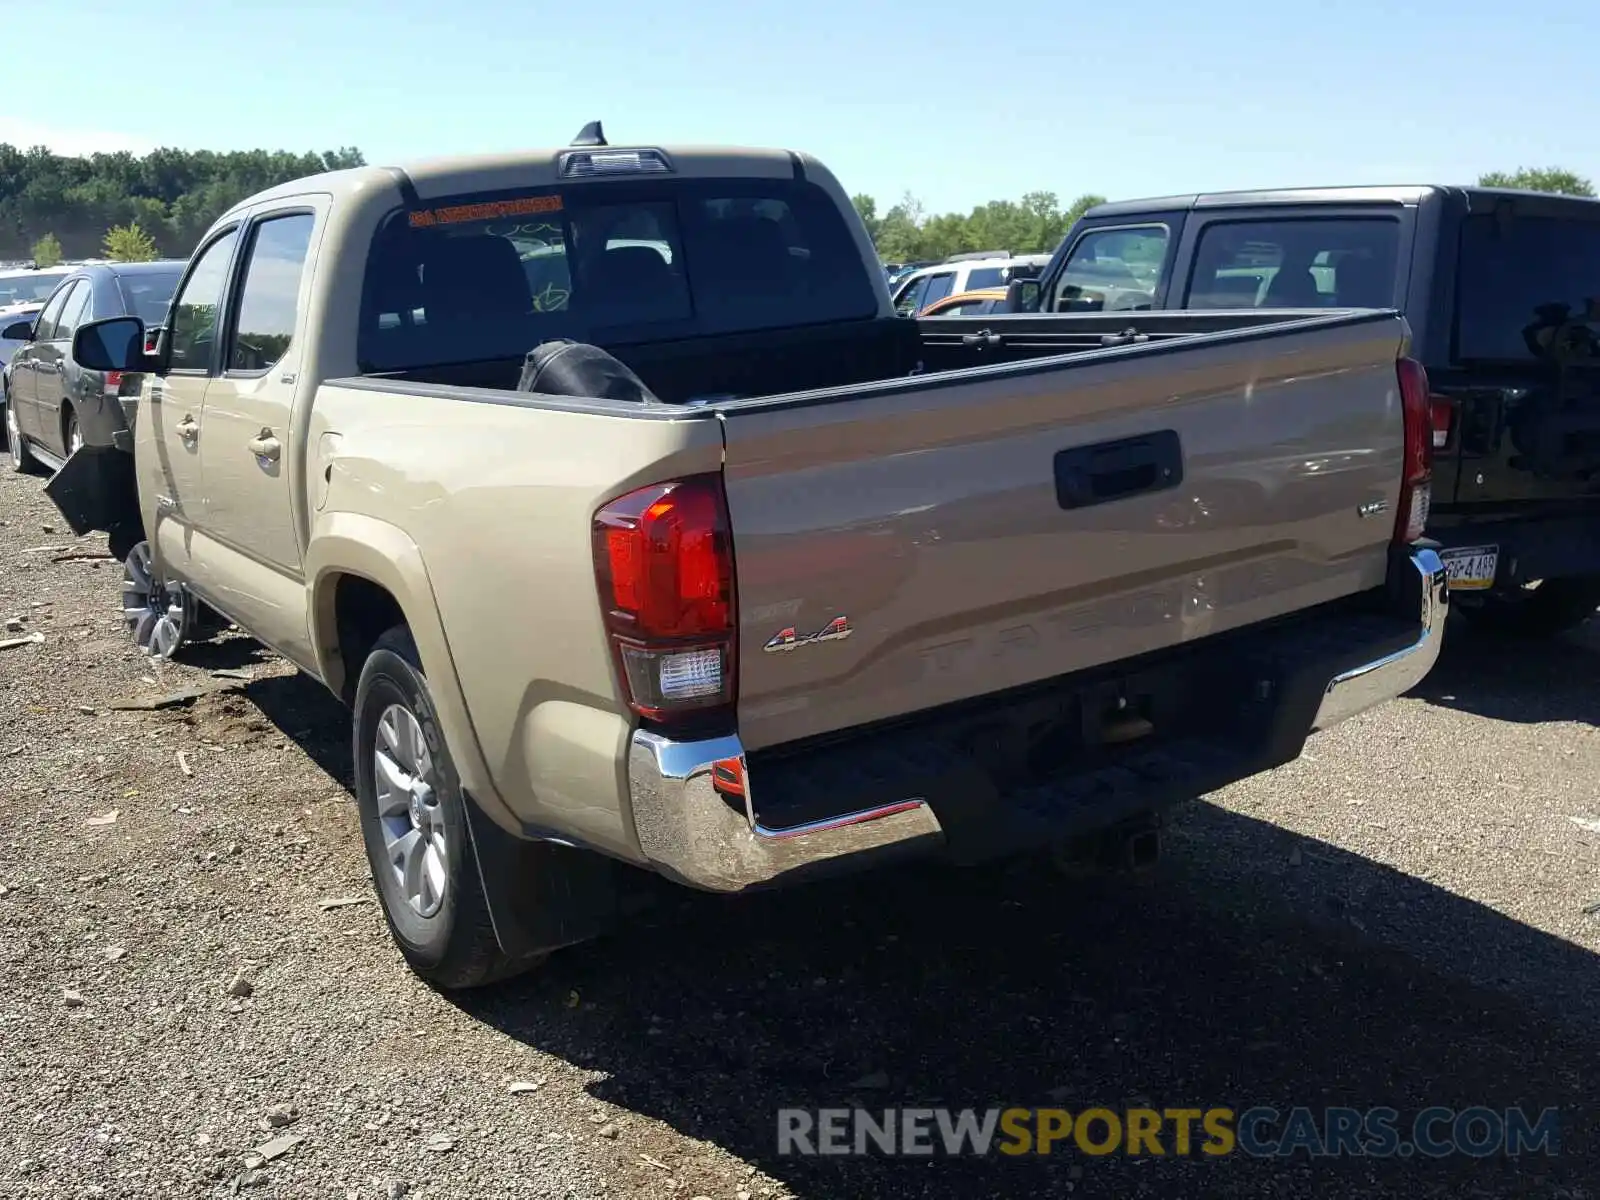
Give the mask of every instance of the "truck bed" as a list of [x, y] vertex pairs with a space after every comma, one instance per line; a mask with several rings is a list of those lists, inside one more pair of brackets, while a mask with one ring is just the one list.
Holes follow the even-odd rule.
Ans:
[[[676, 341], [603, 344], [604, 348], [635, 371], [659, 401], [681, 405], [703, 399], [801, 398], [810, 393], [975, 369], [988, 365], [1124, 347], [1234, 338], [1379, 319], [1377, 313], [1359, 310], [1175, 312], [1120, 314], [993, 315], [980, 317], [890, 318]], [[522, 358], [462, 363], [362, 376], [384, 382], [515, 391], [523, 368]]]
[[[735, 546], [738, 605], [738, 724], [746, 749], [759, 750], [1022, 686], [1199, 639], [1362, 592], [1383, 583], [1402, 466], [1402, 427], [1394, 366], [1407, 332], [1394, 312], [1358, 311], [1093, 314], [879, 321], [726, 340], [722, 345], [612, 346], [660, 396], [759, 391], [697, 407], [511, 393], [503, 388], [517, 363], [477, 364], [410, 375], [330, 380], [328, 387], [652, 420], [721, 423], [723, 472]], [[838, 623], [847, 636], [813, 637]]]

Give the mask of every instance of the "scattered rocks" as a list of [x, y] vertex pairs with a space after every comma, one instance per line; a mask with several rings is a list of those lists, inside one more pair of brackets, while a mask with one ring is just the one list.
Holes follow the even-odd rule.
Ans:
[[428, 1151], [436, 1153], [445, 1153], [453, 1150], [455, 1143], [451, 1137], [441, 1132], [436, 1132], [429, 1135], [425, 1142], [425, 1147]]
[[85, 1002], [84, 998], [79, 991], [71, 989], [63, 989], [62, 996], [63, 1005], [68, 1008], [73, 1008], [82, 1007]]
[[118, 962], [128, 954], [126, 948], [119, 946], [108, 946], [104, 952], [104, 958], [109, 963]]
[[608, 1122], [598, 1129], [597, 1133], [598, 1137], [614, 1140], [618, 1138], [620, 1134], [620, 1127], [614, 1123]]
[[246, 998], [252, 996], [254, 991], [253, 983], [244, 970], [240, 969], [236, 971], [226, 986], [227, 995], [237, 998]]
[[86, 826], [103, 827], [115, 824], [119, 818], [120, 810], [114, 809], [106, 813], [88, 818], [85, 822]]
[[25, 632], [25, 622], [20, 618], [10, 618], [5, 621], [4, 627], [6, 632], [15, 634], [19, 634]]

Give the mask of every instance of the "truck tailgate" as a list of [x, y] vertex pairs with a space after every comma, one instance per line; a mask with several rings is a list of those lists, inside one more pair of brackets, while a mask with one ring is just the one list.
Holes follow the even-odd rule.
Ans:
[[1291, 325], [1044, 359], [863, 389], [858, 395], [799, 396], [725, 407], [725, 477], [734, 542], [739, 620], [739, 731], [747, 750], [761, 749], [1036, 682], [1288, 613], [1383, 583], [1402, 466], [1403, 430], [1395, 367], [1407, 330], [1395, 314], [1363, 314], [1341, 322]]

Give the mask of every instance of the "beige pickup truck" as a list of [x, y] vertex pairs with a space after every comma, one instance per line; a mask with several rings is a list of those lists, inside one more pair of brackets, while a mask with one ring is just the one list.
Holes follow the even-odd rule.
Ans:
[[1428, 496], [1427, 388], [1394, 311], [1145, 313], [915, 320], [895, 316], [870, 242], [834, 175], [810, 156], [784, 151], [609, 146], [593, 132], [567, 149], [335, 172], [278, 187], [238, 204], [200, 242], [161, 329], [123, 318], [84, 326], [73, 349], [87, 367], [145, 373], [136, 424], [136, 484], [146, 539], [128, 559], [125, 587], [135, 633], [159, 654], [195, 636], [203, 613], [222, 613], [347, 701], [353, 713], [357, 800], [375, 882], [396, 941], [417, 972], [448, 988], [500, 977], [609, 927], [633, 867], [702, 889], [736, 892], [910, 853], [969, 860], [1062, 843], [1098, 830], [1150, 828], [1151, 813], [1298, 756], [1308, 735], [1410, 688], [1436, 660], [1448, 598], [1438, 557], [1417, 539]]

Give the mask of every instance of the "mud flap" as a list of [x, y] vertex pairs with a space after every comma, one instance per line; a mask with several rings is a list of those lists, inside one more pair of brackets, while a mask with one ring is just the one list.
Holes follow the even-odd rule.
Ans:
[[92, 531], [103, 531], [131, 542], [142, 540], [142, 523], [132, 454], [110, 447], [85, 445], [72, 455], [44, 486], [44, 491], [63, 517], [74, 534], [82, 536]]
[[555, 842], [521, 839], [506, 833], [468, 796], [468, 823], [482, 886], [497, 939], [503, 952], [511, 959], [523, 960], [600, 936], [614, 927], [620, 905], [616, 863], [603, 855]]

